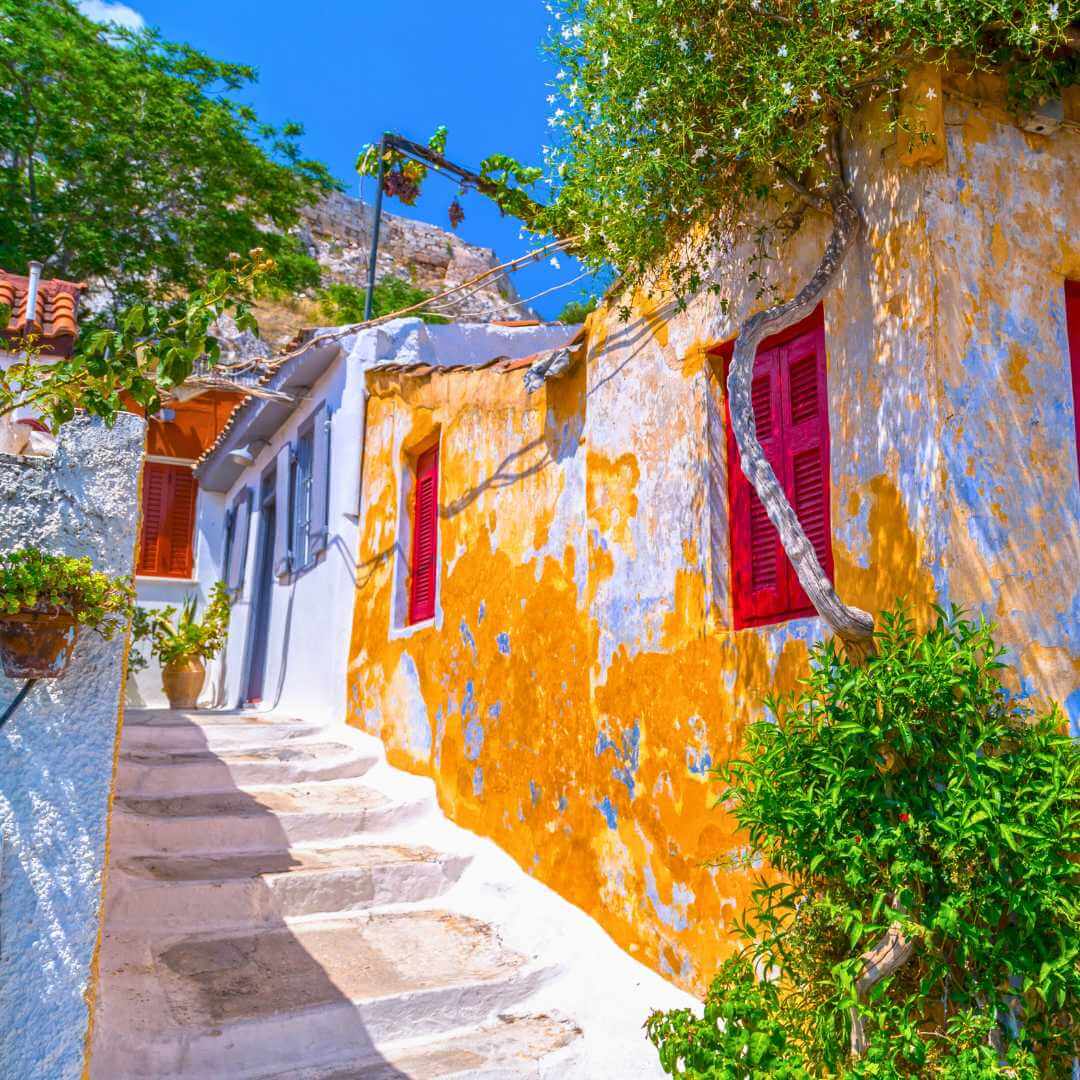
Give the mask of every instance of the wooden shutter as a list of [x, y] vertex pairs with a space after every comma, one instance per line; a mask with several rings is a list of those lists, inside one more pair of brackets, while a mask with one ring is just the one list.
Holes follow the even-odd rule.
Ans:
[[292, 554], [290, 545], [294, 515], [291, 496], [294, 489], [293, 476], [293, 451], [290, 443], [279, 449], [276, 461], [275, 498], [274, 575], [279, 578], [289, 574], [292, 567]]
[[313, 432], [314, 438], [312, 476], [311, 511], [309, 551], [313, 557], [326, 549], [328, 538], [328, 521], [330, 469], [330, 439], [331, 433], [330, 414], [324, 403], [316, 410]]
[[193, 570], [193, 537], [197, 491], [197, 486], [191, 467], [150, 461], [144, 464], [143, 491], [143, 519], [138, 574], [146, 576], [191, 578]]
[[416, 468], [413, 526], [412, 569], [410, 588], [410, 623], [422, 622], [434, 617], [437, 576], [438, 522], [438, 447], [434, 446], [419, 457]]
[[1078, 469], [1080, 469], [1080, 282], [1066, 280], [1065, 287], [1067, 332], [1071, 363], [1074, 415], [1076, 429], [1076, 438]]
[[222, 571], [229, 589], [235, 593], [240, 593], [244, 584], [250, 527], [250, 519], [252, 499], [252, 491], [250, 487], [246, 487], [235, 499], [232, 512], [233, 516], [232, 538], [229, 550], [229, 559]]
[[[828, 412], [823, 322], [820, 310], [784, 338], [764, 342], [755, 360], [752, 399], [759, 440], [766, 456], [829, 576], [833, 574], [830, 509]], [[743, 475], [728, 415], [728, 446], [732, 584], [734, 621], [737, 628], [765, 624], [813, 612], [775, 530], [751, 484]]]
[[[819, 325], [797, 337], [783, 347], [782, 360], [785, 417], [785, 490], [827, 576], [833, 577], [829, 469], [829, 439], [824, 327]], [[785, 557], [788, 579], [788, 614], [812, 614], [813, 608], [800, 583], [793, 567]]]
[[[742, 473], [734, 438], [729, 422], [729, 487], [732, 510], [732, 573], [736, 623], [744, 626], [767, 618], [787, 604], [787, 577], [784, 552], [777, 532], [752, 486]], [[766, 457], [783, 484], [783, 426], [781, 388], [780, 349], [759, 351], [756, 359], [751, 394], [758, 437]]]

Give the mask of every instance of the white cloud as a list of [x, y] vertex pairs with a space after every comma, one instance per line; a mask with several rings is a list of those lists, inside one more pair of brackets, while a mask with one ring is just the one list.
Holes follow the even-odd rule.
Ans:
[[144, 19], [137, 11], [125, 4], [111, 0], [79, 0], [78, 6], [82, 14], [99, 23], [114, 23], [120, 26], [136, 30], [142, 29], [145, 25]]

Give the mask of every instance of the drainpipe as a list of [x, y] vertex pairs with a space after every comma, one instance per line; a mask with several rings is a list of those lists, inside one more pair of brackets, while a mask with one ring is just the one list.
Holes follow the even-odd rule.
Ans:
[[24, 333], [38, 332], [43, 328], [37, 321], [37, 301], [43, 268], [43, 264], [37, 261], [30, 261], [29, 266], [29, 273], [26, 300], [26, 315]]

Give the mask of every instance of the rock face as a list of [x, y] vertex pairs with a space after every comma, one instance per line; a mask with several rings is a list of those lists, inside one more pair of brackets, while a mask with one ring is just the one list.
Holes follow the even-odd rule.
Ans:
[[[432, 293], [440, 293], [500, 264], [494, 250], [467, 244], [450, 231], [425, 223], [383, 211], [376, 279], [394, 276]], [[341, 193], [333, 193], [305, 213], [300, 235], [307, 250], [324, 268], [326, 281], [366, 285], [371, 238], [372, 207]], [[448, 306], [447, 313], [456, 317], [468, 317], [476, 321], [534, 318], [534, 314], [522, 305], [510, 280], [497, 275], [490, 284], [463, 300]]]

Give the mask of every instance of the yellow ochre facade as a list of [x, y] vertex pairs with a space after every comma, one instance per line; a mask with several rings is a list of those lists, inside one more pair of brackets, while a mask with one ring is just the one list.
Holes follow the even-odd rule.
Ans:
[[[705, 295], [685, 310], [638, 299], [628, 322], [609, 309], [593, 314], [571, 371], [528, 396], [519, 370], [371, 370], [362, 477], [362, 520], [348, 694], [349, 721], [385, 738], [392, 764], [434, 778], [441, 804], [455, 822], [493, 839], [531, 873], [596, 918], [630, 953], [689, 989], [701, 990], [734, 943], [732, 925], [747, 903], [755, 874], [723, 865], [744, 843], [721, 805], [709, 770], [735, 753], [766, 692], [794, 688], [823, 629], [816, 617], [736, 631], [732, 616], [725, 413], [714, 348], [732, 337], [756, 301], [737, 255], [717, 269], [732, 309]], [[1015, 692], [1062, 703], [1076, 732], [1080, 717], [1080, 485], [1064, 284], [1080, 275], [1080, 115], [1049, 136], [1029, 134], [1002, 108], [997, 83], [930, 74], [915, 84], [937, 152], [885, 134], [871, 107], [851, 135], [847, 162], [867, 230], [824, 303], [829, 411], [832, 541], [840, 597], [875, 613], [903, 596], [922, 620], [933, 603], [956, 603], [993, 618], [1016, 666]], [[408, 626], [411, 478], [416, 453], [440, 445], [436, 619]], [[789, 296], [810, 276], [825, 241], [828, 222], [816, 218], [771, 260], [776, 287]]]

